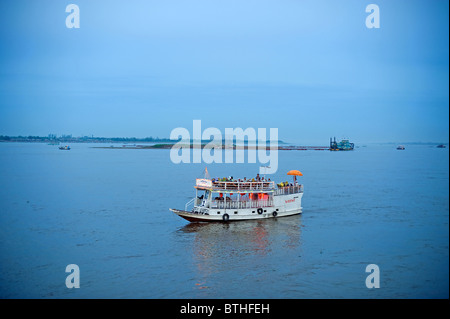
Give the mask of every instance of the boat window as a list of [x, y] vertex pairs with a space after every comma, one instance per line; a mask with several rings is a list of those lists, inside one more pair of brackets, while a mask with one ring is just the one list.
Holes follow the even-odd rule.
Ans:
[[206, 199], [209, 193], [209, 191], [207, 190], [199, 190], [197, 194], [198, 198], [201, 199]]

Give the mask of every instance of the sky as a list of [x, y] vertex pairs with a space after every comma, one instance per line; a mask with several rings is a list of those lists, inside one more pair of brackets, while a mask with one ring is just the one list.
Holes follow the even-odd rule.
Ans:
[[[202, 128], [215, 127], [224, 132], [225, 128], [278, 128], [279, 140], [305, 145], [327, 145], [330, 137], [347, 138], [356, 143], [387, 142], [449, 142], [449, 2], [445, 0], [276, 0], [106, 0], [51, 0], [32, 1], [0, 1], [0, 135], [59, 135], [115, 137], [169, 137], [173, 128], [184, 127], [192, 133], [193, 120], [202, 120]], [[78, 5], [80, 12], [80, 28], [66, 28], [66, 6], [72, 3]], [[380, 11], [380, 28], [366, 28], [366, 5], [377, 4]]]

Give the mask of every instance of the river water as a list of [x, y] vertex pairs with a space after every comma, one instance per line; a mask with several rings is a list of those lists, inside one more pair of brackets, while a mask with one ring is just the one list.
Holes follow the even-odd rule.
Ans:
[[[227, 223], [190, 223], [170, 212], [169, 208], [182, 208], [194, 195], [194, 180], [200, 176], [206, 164], [172, 164], [168, 150], [107, 149], [93, 148], [99, 144], [71, 144], [71, 151], [60, 151], [57, 146], [34, 143], [0, 143], [0, 298], [284, 298], [449, 298], [449, 151], [430, 145], [408, 145], [404, 151], [397, 151], [394, 145], [369, 145], [350, 152], [309, 151], [280, 151], [278, 170], [271, 178], [277, 181], [289, 180], [288, 170], [297, 169], [303, 172], [300, 182], [304, 184], [303, 211], [301, 215], [268, 220]], [[240, 164], [212, 164], [207, 167], [212, 176], [255, 177], [260, 164]], [[66, 267], [69, 263], [78, 265], [80, 272], [80, 288], [66, 288]], [[380, 288], [366, 288], [366, 267], [369, 263], [379, 266]]]

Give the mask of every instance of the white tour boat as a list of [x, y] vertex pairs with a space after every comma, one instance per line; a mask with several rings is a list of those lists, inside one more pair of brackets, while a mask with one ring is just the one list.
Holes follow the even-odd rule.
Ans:
[[169, 209], [181, 217], [191, 222], [232, 221], [283, 217], [302, 213], [301, 201], [303, 194], [303, 185], [297, 183], [296, 176], [302, 176], [301, 172], [294, 170], [288, 172], [288, 175], [294, 175], [294, 183], [282, 183], [275, 185], [274, 181], [266, 180], [265, 178], [248, 180], [228, 178], [218, 179], [218, 180], [207, 178], [196, 179], [196, 196], [186, 204], [184, 210], [174, 209]]

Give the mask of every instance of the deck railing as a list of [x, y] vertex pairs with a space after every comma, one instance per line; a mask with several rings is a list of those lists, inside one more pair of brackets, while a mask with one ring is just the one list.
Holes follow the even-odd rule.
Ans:
[[[194, 198], [196, 197], [193, 198], [185, 204], [185, 211], [189, 211], [188, 208], [189, 210], [189, 206], [199, 205], [198, 204], [198, 198]], [[195, 200], [195, 204], [194, 202]]]
[[275, 189], [275, 185], [274, 182], [264, 181], [256, 182], [244, 181], [246, 182], [240, 181], [214, 181], [212, 184], [212, 190], [223, 190], [246, 191], [250, 190], [261, 191], [269, 191]]
[[274, 193], [274, 195], [285, 195], [299, 193], [303, 193], [303, 185], [295, 185], [291, 186], [279, 187]]
[[225, 209], [240, 209], [251, 208], [268, 207], [273, 206], [273, 200], [269, 199], [267, 200], [261, 200], [239, 201], [212, 201], [210, 205], [211, 205], [210, 208]]
[[[186, 202], [185, 210], [188, 211], [189, 206], [194, 206], [197, 208], [201, 208], [232, 209], [254, 208], [265, 207], [269, 207], [273, 206], [273, 200], [271, 195], [269, 199], [247, 200], [222, 199], [218, 200], [214, 200], [208, 201], [198, 197], [191, 199], [187, 204]], [[274, 196], [281, 195], [286, 195], [299, 193], [303, 193], [303, 185], [295, 185], [291, 186], [279, 187], [276, 189], [272, 189]], [[230, 185], [226, 185], [227, 189], [232, 189]], [[254, 182], [254, 184], [258, 183], [260, 184], [266, 182]], [[232, 182], [219, 182], [222, 183], [234, 183]], [[236, 190], [242, 189], [241, 187]]]

